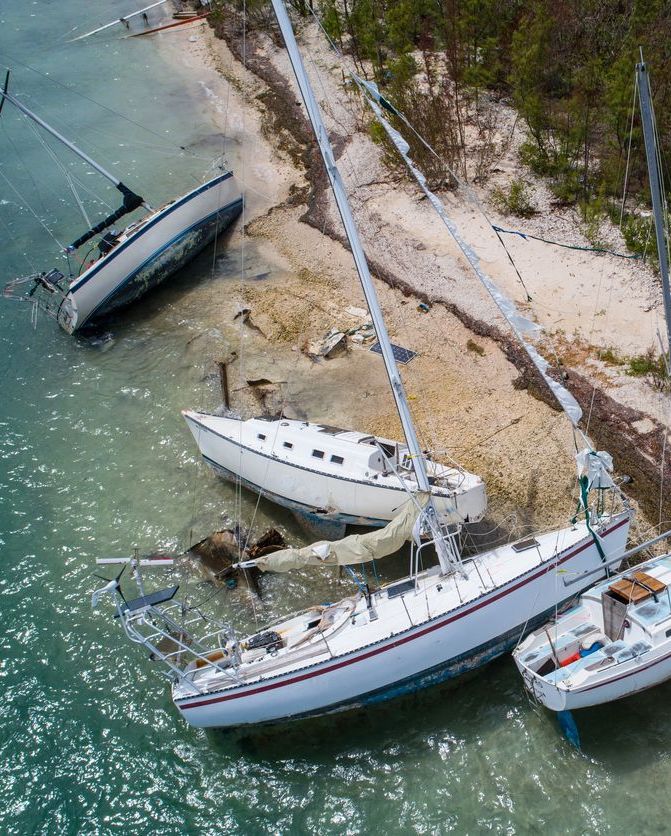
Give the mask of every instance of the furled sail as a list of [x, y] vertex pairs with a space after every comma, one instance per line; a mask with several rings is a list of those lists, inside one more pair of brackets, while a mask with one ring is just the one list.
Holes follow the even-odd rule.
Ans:
[[336, 541], [320, 541], [299, 549], [290, 548], [275, 552], [244, 564], [245, 567], [255, 566], [265, 572], [284, 572], [305, 567], [355, 565], [369, 562], [392, 554], [399, 550], [407, 540], [413, 538], [418, 540], [422, 509], [427, 504], [428, 494], [417, 493], [404, 504], [398, 514], [383, 528], [363, 534], [354, 534]]
[[375, 84], [361, 79], [355, 75], [351, 75], [363, 93], [366, 100], [403, 159], [422, 190], [469, 262], [478, 277], [496, 304], [571, 422], [575, 428], [582, 417], [582, 411], [578, 403], [568, 390], [548, 374], [549, 363], [523, 335], [540, 331], [540, 326], [520, 314], [513, 302], [506, 296], [483, 270], [477, 255], [461, 236], [456, 226], [448, 215], [442, 202], [429, 188], [425, 177], [409, 156], [409, 146], [401, 134], [390, 124], [381, 111], [381, 106], [390, 112], [400, 116], [396, 110], [379, 92]]

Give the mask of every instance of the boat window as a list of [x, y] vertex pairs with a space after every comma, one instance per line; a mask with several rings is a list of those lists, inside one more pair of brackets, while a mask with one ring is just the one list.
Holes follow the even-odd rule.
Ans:
[[286, 441], [283, 442], [283, 447], [287, 448], [288, 449], [293, 449], [293, 443]]
[[257, 436], [258, 439], [262, 440], [266, 440], [266, 435], [264, 434], [258, 433]]
[[331, 455], [330, 460], [333, 463], [339, 464], [343, 464], [345, 459], [341, 456], [337, 455], [333, 454], [335, 455]]
[[312, 454], [312, 456], [319, 459], [323, 459], [324, 457], [324, 451], [313, 449]]

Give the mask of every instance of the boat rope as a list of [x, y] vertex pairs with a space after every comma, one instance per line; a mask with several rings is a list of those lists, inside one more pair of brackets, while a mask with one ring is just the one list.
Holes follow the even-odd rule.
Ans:
[[34, 210], [28, 202], [0, 169], [0, 175], [12, 191], [16, 194], [19, 199], [21, 206], [32, 214], [58, 246], [60, 250], [65, 250], [65, 245], [60, 242], [59, 240], [46, 223]]
[[[359, 578], [357, 574], [350, 565], [344, 565], [343, 567], [350, 576], [354, 582], [357, 586], [360, 592], [367, 598], [369, 594], [369, 590], [367, 585]], [[363, 568], [364, 564], [361, 564]]]
[[[162, 144], [153, 146], [154, 148], [163, 150], [177, 156], [187, 154], [195, 159], [204, 160], [209, 160], [209, 158], [201, 156], [187, 146], [170, 144], [165, 143], [165, 135], [162, 134], [101, 102], [73, 87], [60, 81], [54, 77], [43, 72], [33, 66], [2, 50], [0, 56], [4, 56], [2, 60], [8, 60], [12, 64], [16, 64], [37, 74], [45, 80], [58, 86], [65, 90], [70, 94], [77, 96], [99, 107], [118, 118], [143, 130], [160, 140]], [[10, 64], [4, 64], [3, 69], [11, 70]]]
[[[578, 480], [580, 489], [580, 499], [574, 515], [571, 521], [572, 525], [576, 524], [579, 512], [584, 509], [586, 527], [592, 538], [595, 544], [601, 560], [606, 563], [606, 556], [598, 536], [591, 526], [588, 493], [589, 495], [589, 477], [586, 475], [581, 475]], [[596, 455], [593, 452], [589, 455]]]
[[549, 239], [536, 235], [518, 230], [509, 230], [492, 224], [492, 227], [497, 233], [515, 235], [520, 237], [525, 240], [530, 239], [536, 240], [547, 244], [573, 250], [598, 253], [610, 255], [618, 258], [634, 260], [642, 259], [642, 255], [637, 253], [622, 253], [605, 248], [585, 246], [570, 244]]

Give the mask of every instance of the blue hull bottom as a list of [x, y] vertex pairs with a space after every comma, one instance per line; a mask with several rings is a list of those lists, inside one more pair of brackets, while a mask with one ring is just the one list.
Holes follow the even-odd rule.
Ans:
[[103, 301], [81, 327], [87, 327], [98, 324], [112, 313], [132, 303], [159, 285], [193, 259], [218, 235], [223, 234], [242, 212], [242, 199], [224, 209], [216, 215], [205, 219], [199, 224], [188, 230], [165, 250], [156, 254], [143, 264], [110, 295]]

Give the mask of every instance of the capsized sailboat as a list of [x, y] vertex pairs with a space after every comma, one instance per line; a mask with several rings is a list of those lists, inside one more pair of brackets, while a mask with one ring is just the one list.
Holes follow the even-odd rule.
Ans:
[[[195, 189], [154, 210], [147, 202], [29, 109], [8, 90], [8, 73], [0, 94], [0, 113], [6, 100], [66, 146], [99, 173], [113, 183], [123, 197], [121, 207], [89, 229], [65, 249], [68, 254], [74, 253], [85, 244], [100, 235], [93, 258], [87, 252], [77, 273], [67, 276], [57, 268], [17, 279], [6, 285], [4, 297], [29, 299], [57, 321], [66, 332], [72, 334], [87, 326], [95, 325], [113, 312], [133, 302], [176, 272], [229, 227], [242, 211], [243, 200], [238, 184], [230, 171], [224, 171]], [[143, 207], [147, 214], [118, 233], [114, 226], [121, 218]]]
[[[513, 656], [526, 688], [534, 698], [549, 709], [559, 712], [606, 703], [644, 690], [671, 678], [671, 554], [646, 561], [616, 578], [598, 584], [581, 596], [579, 604], [531, 634], [515, 649]], [[641, 54], [641, 61], [636, 68], [636, 81], [639, 97], [653, 209], [666, 321], [667, 342], [666, 361], [668, 374], [671, 345], [671, 290], [669, 279], [667, 213], [648, 71]], [[662, 540], [671, 538], [671, 532], [667, 532], [626, 553], [627, 558]], [[568, 590], [577, 580], [564, 578], [558, 581]]]
[[[200, 727], [243, 726], [322, 714], [372, 703], [422, 688], [477, 668], [514, 646], [517, 640], [562, 604], [618, 563], [624, 551], [633, 512], [609, 475], [609, 457], [586, 448], [580, 460], [581, 511], [566, 528], [545, 532], [471, 556], [460, 554], [460, 526], [440, 524], [438, 501], [434, 494], [366, 261], [324, 125], [301, 60], [283, 1], [271, 0], [344, 223], [383, 356], [402, 426], [417, 488], [383, 530], [267, 555], [253, 562], [263, 571], [285, 571], [294, 568], [360, 564], [392, 554], [407, 539], [412, 540], [409, 576], [374, 590], [362, 582], [355, 594], [335, 603], [312, 607], [268, 625], [249, 636], [239, 636], [232, 626], [206, 621], [200, 611], [193, 615], [186, 604], [175, 600], [177, 586], [145, 594], [138, 567], [134, 567], [141, 595], [130, 601], [123, 596], [118, 579], [100, 591], [114, 595], [117, 618], [131, 641], [144, 647], [167, 668], [174, 703], [187, 722]], [[574, 425], [580, 420], [580, 407], [560, 384], [554, 382], [561, 402]], [[556, 569], [587, 578], [567, 591], [556, 582]], [[435, 567], [424, 568], [433, 550], [439, 562]], [[325, 456], [327, 432], [322, 443]]]

